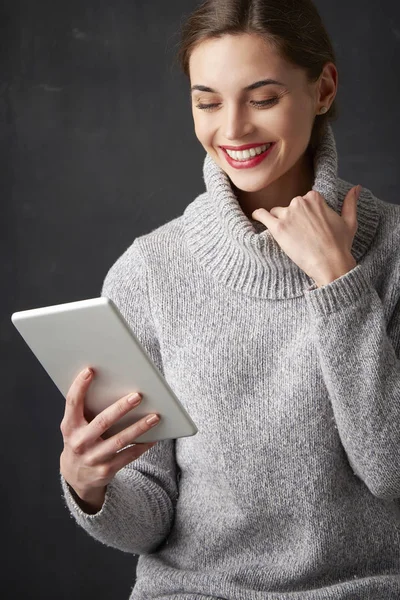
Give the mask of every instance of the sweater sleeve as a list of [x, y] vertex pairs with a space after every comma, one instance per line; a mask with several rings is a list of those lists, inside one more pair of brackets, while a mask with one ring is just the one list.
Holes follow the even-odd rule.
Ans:
[[305, 296], [310, 316], [310, 326], [319, 357], [323, 376], [330, 398], [339, 435], [354, 473], [364, 482], [372, 494], [383, 499], [393, 500], [400, 497], [400, 304], [399, 281], [394, 282], [390, 296], [391, 314], [385, 318], [384, 306], [377, 292], [365, 275], [362, 265], [358, 265], [341, 277], [320, 288], [313, 286], [306, 291]]
[[[81, 509], [64, 478], [60, 472], [62, 490], [66, 506], [78, 524], [90, 535], [104, 544], [126, 552], [137, 554], [145, 554], [153, 552], [166, 538], [172, 525], [178, 492], [178, 470], [175, 458], [175, 440], [161, 440], [137, 459], [118, 471], [107, 486], [105, 500], [100, 510], [94, 514], [88, 514]], [[133, 243], [113, 265], [107, 274], [100, 294], [113, 300], [157, 367], [163, 373], [160, 350], [151, 316], [146, 279], [146, 266], [137, 239]]]

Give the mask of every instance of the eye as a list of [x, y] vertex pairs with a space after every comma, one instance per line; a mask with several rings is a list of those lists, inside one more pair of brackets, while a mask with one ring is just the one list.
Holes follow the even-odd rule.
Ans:
[[[259, 101], [250, 101], [252, 105], [262, 108], [262, 107], [269, 106], [276, 104], [279, 100], [278, 96], [270, 99]], [[202, 104], [200, 103], [196, 105], [196, 109], [197, 108], [208, 111], [217, 106], [218, 106], [218, 103], [210, 104]]]

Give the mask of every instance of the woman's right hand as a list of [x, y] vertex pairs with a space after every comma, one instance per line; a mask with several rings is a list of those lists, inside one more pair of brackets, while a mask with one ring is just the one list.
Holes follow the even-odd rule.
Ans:
[[156, 444], [158, 442], [142, 443], [126, 448], [128, 444], [133, 444], [135, 439], [158, 423], [150, 424], [146, 423], [147, 416], [107, 439], [100, 437], [107, 429], [135, 406], [128, 401], [130, 394], [116, 401], [88, 422], [84, 415], [84, 406], [85, 396], [93, 377], [93, 369], [90, 369], [90, 376], [85, 380], [86, 368], [74, 380], [67, 394], [65, 412], [60, 426], [64, 443], [64, 447], [60, 457], [60, 472], [82, 502], [87, 512], [98, 511], [103, 504], [107, 485], [117, 472]]

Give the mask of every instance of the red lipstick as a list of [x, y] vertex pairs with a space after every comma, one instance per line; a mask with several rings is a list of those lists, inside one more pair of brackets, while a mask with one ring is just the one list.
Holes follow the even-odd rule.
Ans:
[[240, 146], [219, 146], [223, 149], [227, 149], [235, 151], [239, 151], [248, 149], [265, 145], [273, 142], [261, 142], [259, 143], [247, 144]]
[[[255, 167], [267, 158], [276, 145], [275, 143], [272, 143], [270, 147], [265, 151], [260, 154], [250, 158], [246, 160], [239, 161], [232, 158], [228, 155], [224, 148], [226, 147], [221, 147], [224, 155], [229, 165], [236, 169], [245, 169]], [[254, 147], [254, 145], [249, 145], [246, 147]], [[230, 149], [230, 147], [226, 148]]]

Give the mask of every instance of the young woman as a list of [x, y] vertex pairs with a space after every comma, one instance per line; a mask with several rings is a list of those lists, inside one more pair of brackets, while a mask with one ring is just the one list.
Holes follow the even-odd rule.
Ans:
[[205, 191], [188, 204], [184, 214], [136, 240], [113, 265], [105, 278], [102, 294], [112, 298], [197, 425], [200, 432], [191, 437], [132, 447], [135, 438], [150, 427], [144, 420], [106, 441], [100, 435], [133, 406], [123, 397], [88, 424], [83, 415], [83, 400], [95, 373], [85, 379], [82, 374], [72, 383], [61, 428], [65, 445], [60, 461], [61, 481], [67, 505], [79, 525], [103, 543], [140, 556], [131, 599], [322, 600], [379, 599], [392, 600], [400, 598], [400, 208], [379, 199], [367, 188], [359, 189], [339, 177], [335, 140], [330, 120], [334, 119], [338, 77], [333, 49], [317, 11], [311, 0], [208, 0], [193, 13], [183, 27], [179, 58], [190, 83], [195, 134], [206, 151], [204, 166]]

